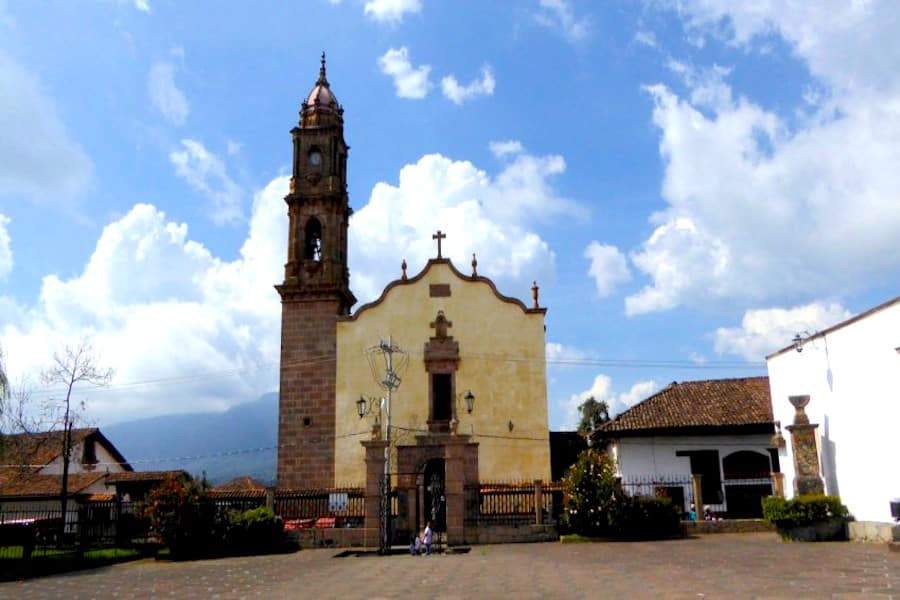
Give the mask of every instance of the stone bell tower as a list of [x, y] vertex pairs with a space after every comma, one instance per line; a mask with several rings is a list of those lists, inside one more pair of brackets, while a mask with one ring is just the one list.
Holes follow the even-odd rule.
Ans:
[[289, 194], [284, 198], [288, 206], [289, 226], [287, 258], [283, 283], [275, 286], [282, 299], [282, 326], [279, 406], [278, 487], [306, 489], [334, 486], [336, 339], [336, 321], [339, 316], [347, 315], [356, 300], [349, 288], [349, 272], [347, 266], [347, 235], [350, 210], [346, 181], [348, 147], [343, 137], [343, 109], [332, 92], [326, 76], [325, 56], [323, 52], [318, 79], [301, 107], [299, 124], [291, 130], [293, 145], [293, 163]]

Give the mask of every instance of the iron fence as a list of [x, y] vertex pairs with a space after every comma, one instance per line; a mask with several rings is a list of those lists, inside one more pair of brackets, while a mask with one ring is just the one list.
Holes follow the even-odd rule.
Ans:
[[[336, 488], [332, 489], [287, 491], [279, 491], [274, 494], [274, 512], [286, 520], [307, 520], [316, 521], [323, 519], [334, 522], [330, 526], [361, 526], [365, 513], [365, 494], [363, 488]], [[393, 498], [395, 505], [397, 499]]]
[[681, 513], [683, 518], [688, 518], [694, 505], [693, 488], [691, 475], [675, 474], [653, 474], [651, 475], [633, 475], [621, 478], [620, 483], [623, 491], [630, 496], [642, 496], [661, 497], [669, 499], [672, 503]]
[[[538, 512], [536, 508], [537, 491], [534, 482], [527, 483], [485, 483], [464, 486], [465, 508], [465, 522], [466, 526], [485, 525], [522, 525], [536, 523]], [[542, 522], [549, 522], [558, 518], [562, 511], [562, 488], [557, 484], [543, 484], [539, 505]]]

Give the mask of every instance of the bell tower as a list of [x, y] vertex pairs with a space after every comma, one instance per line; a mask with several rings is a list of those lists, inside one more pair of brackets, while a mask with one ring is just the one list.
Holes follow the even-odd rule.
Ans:
[[347, 315], [356, 300], [349, 288], [349, 272], [347, 266], [347, 238], [350, 210], [346, 181], [348, 147], [343, 137], [343, 110], [330, 88], [326, 75], [325, 56], [323, 52], [318, 79], [301, 107], [298, 126], [292, 128], [293, 159], [289, 193], [285, 198], [288, 208], [289, 226], [287, 258], [283, 283], [275, 286], [282, 299], [282, 321], [279, 407], [278, 487], [304, 489], [334, 486], [335, 400], [336, 354], [336, 321], [339, 316]]

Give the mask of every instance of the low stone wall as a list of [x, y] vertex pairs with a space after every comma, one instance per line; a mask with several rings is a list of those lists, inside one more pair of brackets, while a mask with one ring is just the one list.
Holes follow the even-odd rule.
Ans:
[[546, 525], [524, 524], [522, 525], [486, 525], [474, 527], [466, 527], [465, 534], [465, 543], [470, 544], [489, 544], [512, 543], [540, 542], [557, 541], [559, 537], [556, 525]]
[[896, 542], [900, 542], [900, 525], [889, 523], [865, 521], [855, 521], [848, 523], [848, 536], [851, 541], [885, 543]]
[[310, 528], [295, 530], [288, 533], [297, 541], [301, 548], [345, 548], [370, 546], [377, 547], [378, 543], [377, 531], [367, 536], [365, 528]]
[[718, 521], [683, 521], [685, 532], [688, 535], [714, 534], [717, 533], [746, 533], [775, 531], [774, 525], [762, 519], [730, 519]]

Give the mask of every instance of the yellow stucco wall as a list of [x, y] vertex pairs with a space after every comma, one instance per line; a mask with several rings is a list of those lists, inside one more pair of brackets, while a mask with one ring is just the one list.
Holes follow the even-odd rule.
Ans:
[[[355, 320], [339, 321], [337, 331], [335, 482], [339, 485], [364, 485], [365, 476], [364, 451], [359, 441], [370, 438], [372, 418], [359, 419], [355, 403], [360, 395], [375, 396], [384, 395], [374, 382], [364, 351], [392, 335], [393, 342], [409, 352], [409, 363], [398, 391], [394, 395], [392, 414], [393, 426], [426, 431], [428, 414], [428, 380], [423, 357], [424, 345], [435, 332], [430, 326], [440, 309], [453, 324], [448, 332], [459, 344], [460, 362], [456, 377], [456, 393], [471, 390], [476, 397], [474, 413], [467, 414], [463, 399], [458, 403], [459, 433], [474, 434], [473, 441], [479, 442], [479, 474], [481, 481], [550, 480], [545, 351], [544, 314], [525, 312], [520, 305], [498, 299], [487, 282], [459, 278], [446, 263], [431, 263], [421, 279], [392, 287], [381, 303], [361, 311]], [[450, 284], [450, 297], [430, 297], [430, 284]], [[397, 431], [402, 443], [413, 444], [413, 434]]]

